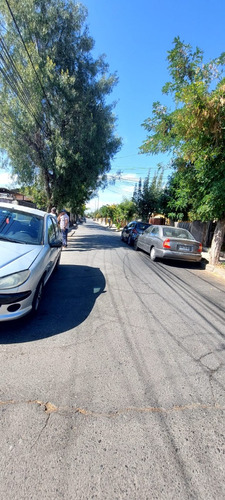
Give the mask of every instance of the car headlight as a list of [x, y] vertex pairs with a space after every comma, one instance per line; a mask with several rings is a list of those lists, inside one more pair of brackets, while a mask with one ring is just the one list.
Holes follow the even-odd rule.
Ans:
[[20, 272], [11, 274], [0, 278], [0, 290], [9, 289], [17, 287], [23, 284], [28, 278], [30, 274], [30, 270], [25, 270]]

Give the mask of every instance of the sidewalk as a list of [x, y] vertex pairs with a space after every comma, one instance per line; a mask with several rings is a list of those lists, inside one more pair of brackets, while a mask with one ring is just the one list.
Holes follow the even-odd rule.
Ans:
[[217, 266], [213, 266], [209, 264], [209, 249], [205, 248], [203, 248], [202, 255], [202, 259], [207, 262], [206, 263], [205, 269], [208, 271], [213, 273], [225, 279], [225, 253], [223, 252], [221, 252], [220, 257], [220, 262]]

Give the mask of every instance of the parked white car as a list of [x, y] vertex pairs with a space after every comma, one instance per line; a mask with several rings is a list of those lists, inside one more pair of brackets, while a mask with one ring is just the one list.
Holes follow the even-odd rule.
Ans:
[[56, 220], [51, 214], [36, 209], [15, 204], [0, 202], [0, 321], [6, 321], [19, 318], [27, 314], [31, 311], [37, 311], [44, 286], [55, 268], [58, 264], [60, 259], [62, 243], [61, 236]]

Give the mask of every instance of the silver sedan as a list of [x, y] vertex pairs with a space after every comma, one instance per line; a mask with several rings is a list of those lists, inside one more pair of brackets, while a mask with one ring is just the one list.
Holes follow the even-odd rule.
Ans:
[[158, 258], [181, 260], [192, 262], [200, 262], [202, 257], [201, 253], [202, 251], [202, 244], [195, 239], [190, 232], [183, 228], [170, 226], [154, 225], [148, 228], [143, 234], [139, 235], [134, 245], [136, 250], [142, 249], [149, 254], [152, 261], [154, 261]]
[[45, 212], [32, 208], [6, 203], [0, 203], [0, 321], [6, 321], [19, 318], [27, 314], [31, 311], [36, 311], [39, 305], [43, 288], [55, 268], [59, 262], [62, 244], [61, 239], [61, 235], [54, 216]]

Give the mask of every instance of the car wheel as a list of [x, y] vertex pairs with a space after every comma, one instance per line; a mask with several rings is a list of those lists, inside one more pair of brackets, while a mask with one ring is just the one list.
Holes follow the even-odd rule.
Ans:
[[44, 284], [43, 279], [39, 282], [39, 283], [36, 290], [33, 301], [32, 305], [32, 309], [33, 313], [36, 313], [39, 307], [40, 303], [42, 297]]
[[129, 235], [128, 239], [127, 243], [128, 241], [128, 245], [132, 246], [133, 244], [133, 242], [131, 236]]
[[156, 261], [157, 256], [156, 258], [156, 252], [154, 247], [153, 246], [150, 250], [150, 257], [152, 261]]

